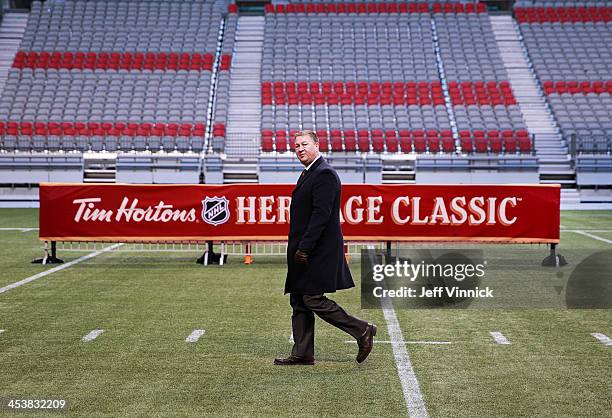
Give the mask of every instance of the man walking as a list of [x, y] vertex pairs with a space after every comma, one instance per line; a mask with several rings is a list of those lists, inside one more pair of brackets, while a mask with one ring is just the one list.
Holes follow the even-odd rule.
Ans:
[[376, 334], [377, 327], [349, 314], [340, 306], [323, 294], [354, 287], [354, 283], [344, 256], [344, 245], [339, 216], [340, 206], [341, 185], [337, 172], [320, 156], [318, 137], [314, 131], [307, 130], [297, 132], [294, 137], [295, 155], [305, 167], [293, 191], [290, 209], [290, 227], [287, 251], [288, 271], [285, 286], [285, 293], [290, 293], [290, 304], [293, 310], [292, 321], [294, 344], [291, 355], [286, 358], [278, 358], [273, 361], [277, 365], [314, 365], [314, 335], [315, 313], [322, 319], [354, 337], [358, 344], [357, 363], [363, 362], [372, 350], [373, 338]]

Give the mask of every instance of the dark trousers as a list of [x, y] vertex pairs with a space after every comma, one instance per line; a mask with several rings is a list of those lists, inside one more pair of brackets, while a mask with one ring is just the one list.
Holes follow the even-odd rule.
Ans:
[[314, 356], [314, 325], [315, 323], [314, 312], [323, 320], [347, 333], [356, 339], [365, 333], [368, 323], [360, 319], [350, 315], [339, 305], [322, 294], [316, 295], [302, 295], [290, 293], [290, 304], [293, 309], [292, 318], [292, 324], [294, 343], [292, 351], [292, 356]]

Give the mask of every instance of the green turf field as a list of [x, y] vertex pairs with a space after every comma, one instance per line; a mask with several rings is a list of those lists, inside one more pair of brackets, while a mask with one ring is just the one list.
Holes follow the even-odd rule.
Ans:
[[[138, 253], [117, 251], [101, 255], [0, 294], [0, 387], [0, 398], [39, 399], [67, 399], [70, 403], [69, 416], [406, 416], [407, 412], [391, 344], [376, 344], [370, 358], [362, 366], [355, 363], [356, 345], [344, 342], [351, 338], [321, 321], [317, 322], [316, 352], [317, 364], [313, 367], [281, 367], [272, 365], [273, 358], [290, 353], [290, 309], [283, 288], [285, 269], [282, 257], [256, 258], [254, 265], [246, 266], [236, 257], [231, 257], [228, 265], [203, 267], [195, 264], [196, 253]], [[597, 331], [612, 338], [612, 312], [608, 310], [395, 310], [405, 341], [449, 341], [448, 345], [406, 345], [429, 416], [551, 416], [612, 416], [612, 346], [606, 346], [589, 335]], [[29, 264], [31, 259], [43, 255], [36, 231], [0, 230], [0, 288], [53, 267]], [[562, 212], [563, 228], [585, 230], [608, 241], [602, 241], [572, 232], [562, 232], [561, 249], [612, 249], [612, 212]], [[382, 310], [361, 310], [359, 290], [339, 292], [334, 298], [352, 313], [379, 325], [378, 341], [390, 340]], [[1, 209], [0, 228], [37, 228], [37, 210]], [[501, 331], [513, 344], [497, 345], [488, 332]], [[196, 344], [184, 341], [195, 328], [206, 331]], [[97, 339], [86, 343], [80, 339], [94, 329], [105, 330]], [[88, 253], [60, 252], [59, 256], [68, 262]], [[359, 279], [359, 260], [353, 256], [351, 267], [355, 278]], [[546, 248], [534, 246], [534, 252], [546, 256]]]

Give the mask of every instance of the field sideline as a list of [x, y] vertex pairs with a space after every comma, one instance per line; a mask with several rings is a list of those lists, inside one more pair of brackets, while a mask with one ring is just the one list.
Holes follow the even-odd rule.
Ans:
[[[355, 363], [356, 345], [336, 329], [317, 319], [316, 353], [317, 363], [314, 367], [273, 367], [272, 358], [290, 352], [290, 310], [287, 296], [282, 295], [285, 267], [282, 257], [257, 258], [251, 267], [230, 256], [229, 265], [204, 267], [195, 264], [196, 253], [136, 253], [115, 251], [104, 253], [0, 294], [0, 398], [69, 400], [69, 416], [407, 416], [407, 410], [391, 344], [377, 343], [370, 358], [362, 366]], [[610, 416], [612, 405], [612, 349], [590, 335], [598, 332], [612, 338], [612, 310], [408, 310], [394, 309], [405, 341], [445, 341], [451, 344], [406, 344], [407, 350], [430, 417], [463, 416]], [[31, 259], [43, 256], [37, 233], [38, 211], [34, 209], [0, 209], [0, 288], [55, 267], [30, 264]], [[612, 250], [612, 212], [566, 212], [561, 215], [562, 235], [560, 249]], [[382, 310], [361, 310], [359, 290], [340, 292], [333, 297], [351, 312], [379, 326], [379, 341], [391, 340]], [[498, 345], [490, 334], [494, 330], [502, 333], [512, 344]], [[89, 253], [59, 252], [66, 263]], [[206, 330], [196, 343], [184, 340], [197, 329]], [[358, 259], [351, 259], [351, 270], [358, 283], [360, 267]], [[85, 343], [82, 338], [93, 330], [104, 330], [96, 339]], [[543, 258], [547, 251], [545, 246], [532, 246]], [[509, 266], [508, 277], [516, 273]]]

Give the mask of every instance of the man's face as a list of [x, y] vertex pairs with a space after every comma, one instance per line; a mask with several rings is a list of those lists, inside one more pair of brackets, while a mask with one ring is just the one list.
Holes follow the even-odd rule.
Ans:
[[314, 142], [314, 140], [309, 135], [305, 135], [296, 137], [294, 142], [296, 155], [302, 164], [306, 167], [310, 164], [316, 159], [319, 154], [319, 144]]

